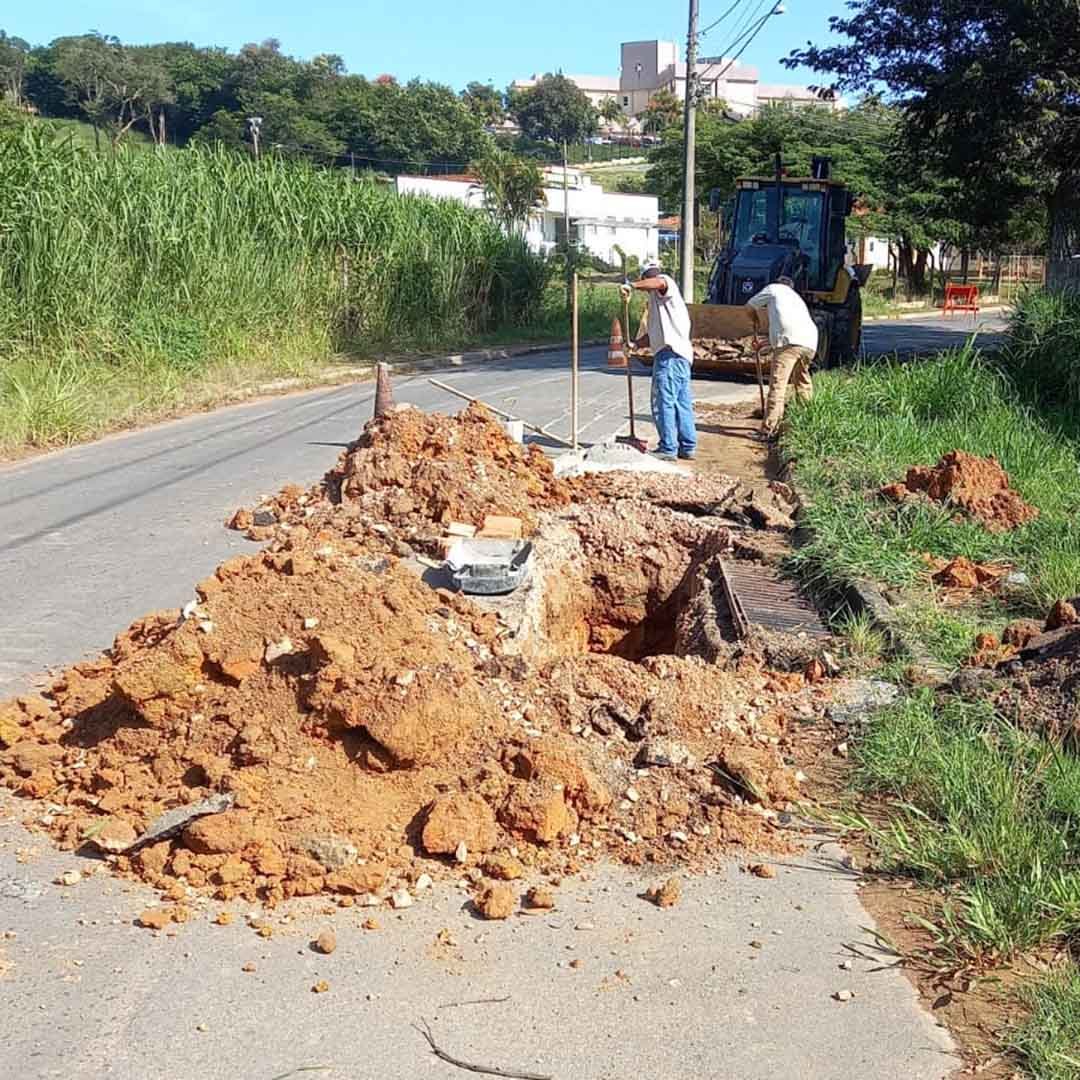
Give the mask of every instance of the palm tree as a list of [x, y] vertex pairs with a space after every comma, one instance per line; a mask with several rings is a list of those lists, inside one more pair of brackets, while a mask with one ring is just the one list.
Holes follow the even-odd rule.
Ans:
[[616, 98], [612, 97], [606, 97], [602, 101], [598, 108], [598, 112], [602, 119], [610, 125], [623, 116], [623, 111]]
[[539, 166], [533, 161], [517, 157], [510, 151], [494, 149], [473, 164], [472, 169], [480, 181], [485, 208], [508, 233], [523, 231], [531, 212], [544, 203], [543, 178]]

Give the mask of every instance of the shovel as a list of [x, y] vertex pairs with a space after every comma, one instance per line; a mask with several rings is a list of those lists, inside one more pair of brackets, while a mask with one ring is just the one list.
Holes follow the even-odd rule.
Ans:
[[643, 453], [647, 453], [647, 443], [636, 436], [634, 397], [632, 375], [632, 362], [630, 354], [631, 340], [629, 333], [629, 297], [623, 300], [623, 335], [625, 343], [626, 353], [627, 386], [630, 430], [629, 435], [617, 436], [615, 442], [621, 444], [628, 445]]

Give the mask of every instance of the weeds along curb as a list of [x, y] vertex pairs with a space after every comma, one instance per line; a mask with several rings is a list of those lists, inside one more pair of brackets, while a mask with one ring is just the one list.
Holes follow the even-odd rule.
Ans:
[[952, 673], [900, 626], [893, 607], [888, 601], [877, 585], [865, 579], [847, 583], [841, 587], [845, 602], [853, 611], [866, 614], [874, 627], [883, 634], [894, 652], [907, 656], [919, 668], [929, 684], [939, 686], [950, 681]]
[[[894, 654], [908, 657], [914, 665], [918, 666], [931, 685], [939, 686], [949, 681], [952, 673], [929, 653], [922, 645], [903, 629], [893, 607], [876, 584], [865, 578], [846, 582], [828, 582], [823, 591], [857, 614], [866, 614], [874, 628], [882, 633]], [[817, 534], [806, 518], [811, 504], [810, 500], [797, 484], [796, 473], [789, 462], [782, 471], [782, 478], [796, 494], [797, 504], [794, 515], [796, 526], [792, 536], [795, 547], [803, 547], [815, 541]]]

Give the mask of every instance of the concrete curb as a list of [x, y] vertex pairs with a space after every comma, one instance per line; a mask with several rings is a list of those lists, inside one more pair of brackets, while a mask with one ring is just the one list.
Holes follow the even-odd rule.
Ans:
[[[552, 343], [501, 347], [413, 358], [387, 356], [384, 361], [390, 364], [393, 375], [405, 375], [456, 367], [463, 367], [522, 356], [569, 349], [569, 342], [550, 342]], [[241, 395], [234, 395], [229, 401], [242, 401], [251, 397], [353, 381], [362, 381], [373, 377], [375, 364], [381, 361], [373, 360], [368, 364], [326, 370], [325, 377], [281, 379], [252, 387]], [[607, 339], [591, 339], [580, 343], [583, 349], [608, 345]]]
[[934, 684], [939, 685], [949, 681], [951, 674], [950, 670], [938, 661], [918, 642], [912, 639], [899, 624], [894, 607], [889, 602], [876, 584], [864, 579], [859, 579], [848, 584], [843, 590], [850, 606], [855, 610], [867, 613], [875, 628], [882, 632], [895, 652], [908, 656]]
[[[873, 627], [882, 633], [894, 654], [905, 656], [938, 686], [950, 680], [952, 673], [901, 627], [894, 608], [878, 585], [867, 578], [841, 583], [832, 581], [828, 587], [854, 612], [867, 614]], [[789, 464], [783, 469], [783, 480], [793, 488], [798, 499], [798, 506], [794, 516], [796, 527], [793, 538], [796, 546], [803, 546], [815, 538], [815, 531], [806, 520], [806, 512], [811, 504], [799, 487], [797, 481], [797, 470]]]

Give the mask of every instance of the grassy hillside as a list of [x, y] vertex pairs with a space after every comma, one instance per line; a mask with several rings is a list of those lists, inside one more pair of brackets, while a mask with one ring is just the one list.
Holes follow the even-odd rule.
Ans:
[[384, 186], [351, 180], [348, 174], [265, 158], [260, 162], [224, 151], [194, 150], [143, 153], [131, 147], [97, 155], [34, 123], [0, 138], [0, 448], [71, 440], [188, 402], [205, 400], [202, 389], [264, 375], [295, 374], [343, 353], [397, 352], [454, 345], [536, 323], [543, 310], [549, 267], [480, 213], [450, 202], [398, 197]]

